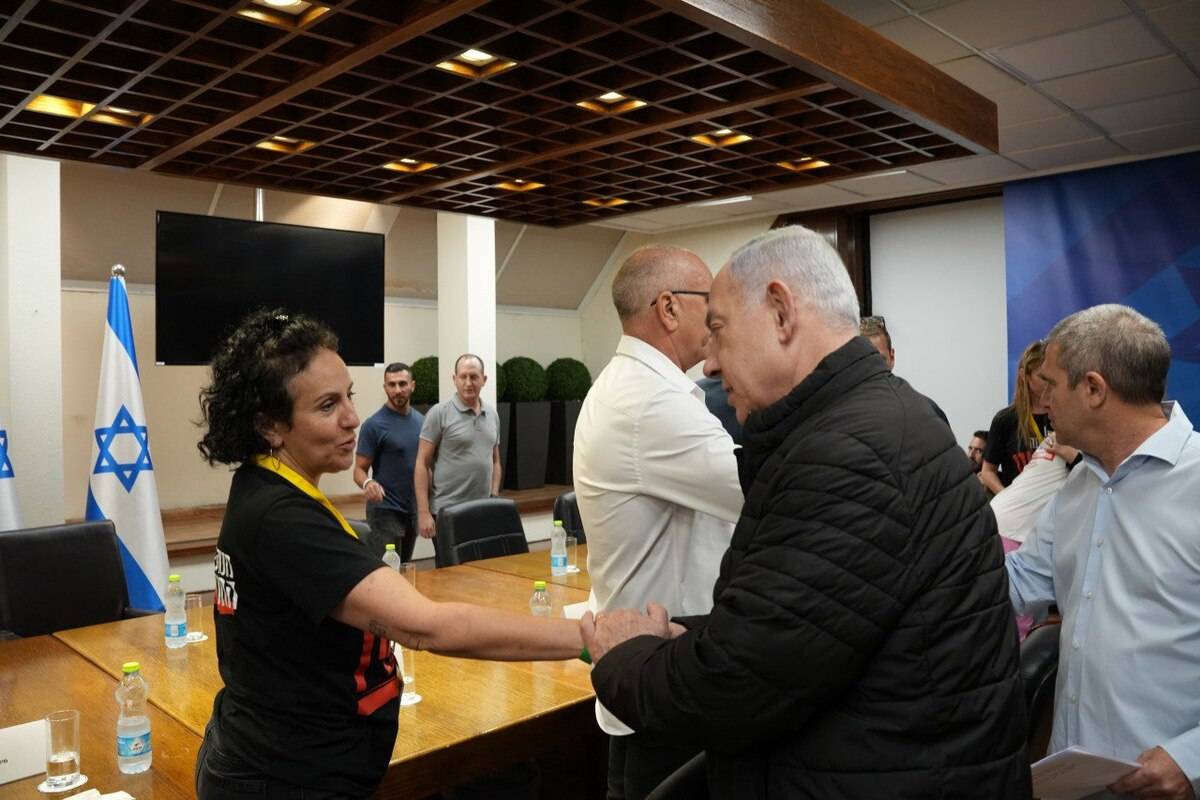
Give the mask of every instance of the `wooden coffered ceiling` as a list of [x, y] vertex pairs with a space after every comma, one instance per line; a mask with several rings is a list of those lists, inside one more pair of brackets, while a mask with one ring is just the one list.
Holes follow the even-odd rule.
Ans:
[[[870, 30], [815, 0], [325, 0], [284, 6], [268, 0], [0, 0], [0, 150], [308, 193], [480, 215], [555, 227], [609, 219], [620, 214], [819, 183], [998, 149], [995, 104]], [[473, 49], [493, 59], [459, 60], [452, 70], [438, 67]]]

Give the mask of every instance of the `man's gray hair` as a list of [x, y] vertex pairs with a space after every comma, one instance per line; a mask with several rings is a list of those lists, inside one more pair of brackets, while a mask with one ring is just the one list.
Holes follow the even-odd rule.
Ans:
[[771, 280], [781, 280], [804, 302], [809, 303], [831, 326], [858, 329], [860, 312], [858, 300], [846, 269], [837, 253], [823, 236], [801, 226], [789, 226], [766, 232], [752, 239], [732, 254], [729, 267], [733, 276], [737, 278], [747, 299], [759, 296]]
[[683, 287], [675, 284], [686, 276], [690, 260], [697, 258], [690, 250], [666, 245], [647, 245], [634, 251], [619, 268], [612, 285], [613, 302], [620, 319], [624, 321], [648, 309], [659, 292], [668, 289], [678, 289]]
[[1105, 304], [1091, 307], [1072, 314], [1056, 324], [1049, 334], [1047, 344], [1058, 344], [1056, 360], [1067, 374], [1069, 388], [1075, 387], [1087, 372], [1097, 372], [1104, 378], [1116, 396], [1128, 403], [1140, 405], [1161, 402], [1164, 396], [1171, 357], [1170, 346], [1160, 326], [1131, 307], [1117, 304]]

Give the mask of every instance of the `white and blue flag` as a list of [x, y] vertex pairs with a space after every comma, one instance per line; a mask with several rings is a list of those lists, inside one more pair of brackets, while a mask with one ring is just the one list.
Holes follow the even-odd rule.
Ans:
[[114, 522], [122, 556], [131, 607], [155, 610], [164, 610], [163, 596], [168, 578], [168, 563], [155, 477], [151, 456], [128, 300], [122, 269], [114, 268], [114, 276], [110, 279], [107, 318], [104, 334], [86, 515], [87, 520], [110, 519]]
[[10, 453], [10, 438], [2, 419], [0, 419], [0, 531], [22, 528], [16, 493], [15, 482], [15, 472]]

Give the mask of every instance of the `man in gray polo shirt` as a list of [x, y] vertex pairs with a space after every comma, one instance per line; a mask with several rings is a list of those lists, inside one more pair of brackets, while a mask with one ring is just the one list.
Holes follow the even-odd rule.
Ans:
[[480, 393], [487, 380], [482, 360], [474, 354], [463, 354], [456, 360], [453, 378], [457, 391], [452, 398], [429, 409], [421, 430], [414, 474], [414, 484], [418, 515], [418, 533], [425, 538], [435, 538], [434, 517], [443, 509], [465, 501], [484, 498], [499, 493], [501, 478], [499, 451], [499, 422], [495, 408], [483, 403]]

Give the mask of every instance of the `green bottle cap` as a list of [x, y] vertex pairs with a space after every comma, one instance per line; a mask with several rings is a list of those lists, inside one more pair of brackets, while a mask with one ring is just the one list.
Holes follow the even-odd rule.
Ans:
[[168, 578], [169, 583], [179, 583], [181, 580], [181, 576], [177, 574], [171, 574]]
[[122, 670], [124, 674], [136, 673], [140, 671], [140, 663], [135, 661], [131, 661], [129, 662], [125, 662], [122, 666]]
[[564, 522], [562, 520], [556, 519], [552, 522], [555, 527], [562, 527], [564, 526]]
[[545, 590], [547, 585], [545, 580], [538, 580], [534, 582], [534, 590]]
[[387, 551], [393, 551], [397, 550], [395, 544], [389, 543], [390, 544], [386, 544], [385, 549]]

